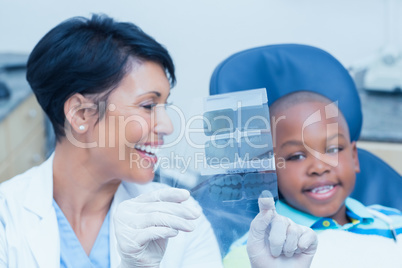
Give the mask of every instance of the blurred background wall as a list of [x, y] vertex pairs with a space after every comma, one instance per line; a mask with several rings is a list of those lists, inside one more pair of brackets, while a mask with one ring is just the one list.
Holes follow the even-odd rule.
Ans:
[[210, 75], [217, 64], [232, 53], [256, 46], [279, 43], [302, 43], [317, 46], [335, 55], [346, 67], [378, 51], [385, 42], [385, 0], [329, 0], [325, 1], [315, 0], [205, 0], [201, 1], [175, 0], [117, 0], [113, 1], [99, 0], [75, 0], [63, 1], [41, 0], [0, 0], [0, 52], [29, 52], [44, 34], [58, 23], [72, 16], [88, 16], [92, 13], [105, 13], [119, 20], [127, 20], [135, 23], [167, 47], [174, 59], [177, 69], [178, 83], [172, 94], [172, 99], [207, 95]]
[[[205, 0], [201, 1], [175, 0], [168, 1], [162, 0], [76, 0], [62, 1], [40, 0], [0, 0], [0, 53], [6, 52], [29, 53], [42, 36], [61, 21], [73, 16], [88, 16], [92, 13], [104, 13], [122, 21], [130, 21], [136, 24], [162, 44], [169, 50], [176, 64], [178, 82], [171, 95], [170, 101], [180, 103], [189, 98], [207, 96], [210, 77], [214, 69], [223, 59], [236, 52], [258, 46], [281, 43], [298, 43], [316, 46], [329, 52], [344, 64], [347, 68], [371, 56], [378, 54], [389, 39], [389, 24], [386, 0], [266, 0]], [[363, 134], [375, 131], [375, 139], [360, 144], [381, 156], [402, 173], [402, 167], [399, 160], [402, 156], [402, 131], [398, 132], [397, 139], [381, 139], [381, 135], [386, 134], [397, 125], [402, 129], [402, 120], [398, 120], [383, 128], [376, 122], [363, 128]], [[402, 48], [402, 33], [402, 19], [395, 15], [392, 25], [394, 33], [393, 40], [395, 45]], [[398, 14], [402, 11], [402, 1], [396, 0], [392, 9]], [[376, 113], [372, 108], [363, 104], [365, 111]], [[380, 108], [389, 106], [381, 103]], [[5, 173], [8, 178], [11, 173]], [[402, 108], [399, 109], [402, 117]], [[400, 107], [398, 103], [393, 106]]]

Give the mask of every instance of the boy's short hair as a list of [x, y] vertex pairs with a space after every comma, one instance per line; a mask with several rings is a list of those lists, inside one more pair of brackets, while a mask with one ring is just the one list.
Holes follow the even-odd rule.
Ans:
[[331, 103], [332, 101], [326, 97], [320, 94], [310, 91], [296, 91], [291, 93], [290, 93], [281, 97], [274, 102], [270, 107], [270, 112], [272, 113], [276, 113], [278, 112], [289, 108], [300, 103], [313, 102]]
[[65, 136], [64, 127], [65, 120], [64, 109], [64, 104], [67, 99], [76, 93], [85, 94], [97, 94], [101, 98], [96, 101], [106, 101], [111, 92], [117, 87], [123, 78], [132, 68], [132, 58], [135, 62], [150, 61], [159, 64], [165, 71], [172, 87], [176, 81], [173, 61], [165, 48], [133, 23], [125, 22], [117, 22], [108, 16], [95, 14], [90, 19], [82, 17], [74, 17], [61, 23], [47, 33], [35, 47], [29, 57], [27, 65], [27, 79], [36, 96], [39, 103], [49, 118], [54, 128], [57, 140]]
[[[301, 103], [318, 102], [326, 104], [334, 103], [330, 99], [320, 94], [315, 92], [302, 90], [303, 91], [296, 91], [283, 96], [276, 100], [269, 108], [271, 116], [276, 114], [291, 107]], [[348, 129], [349, 135], [350, 133], [349, 126], [348, 126], [345, 118], [340, 109], [338, 109], [340, 115], [345, 124]]]

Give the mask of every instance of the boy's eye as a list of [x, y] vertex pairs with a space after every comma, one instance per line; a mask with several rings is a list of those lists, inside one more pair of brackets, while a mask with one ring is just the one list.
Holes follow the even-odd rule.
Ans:
[[341, 147], [330, 147], [332, 148], [328, 148], [326, 152], [326, 153], [333, 154], [338, 153], [344, 149]]
[[290, 156], [286, 158], [286, 161], [295, 161], [305, 159], [305, 156], [303, 154], [299, 153], [297, 154], [295, 154]]

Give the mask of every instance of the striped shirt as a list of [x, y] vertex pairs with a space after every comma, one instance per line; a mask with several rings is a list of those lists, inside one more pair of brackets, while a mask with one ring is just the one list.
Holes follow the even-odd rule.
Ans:
[[[374, 205], [366, 207], [355, 199], [347, 198], [345, 201], [346, 213], [351, 222], [344, 225], [340, 225], [334, 220], [330, 218], [323, 218], [314, 216], [300, 211], [291, 207], [284, 202], [278, 201], [276, 207], [278, 214], [288, 217], [297, 224], [310, 227], [318, 233], [324, 230], [332, 229], [343, 230], [354, 233], [366, 235], [377, 235], [389, 238], [394, 240], [399, 235], [398, 239], [402, 239], [402, 213], [398, 210], [378, 205]], [[229, 268], [236, 267], [250, 267], [247, 258], [246, 248], [248, 233], [238, 240], [234, 242], [224, 260], [224, 266]]]
[[384, 237], [393, 238], [397, 235], [402, 233], [402, 213], [398, 210], [378, 205], [374, 205], [366, 207], [355, 199], [347, 198], [345, 201], [346, 213], [351, 222], [341, 226], [334, 220], [330, 218], [320, 218], [300, 211], [291, 207], [283, 202], [279, 201], [276, 207], [278, 214], [288, 217], [297, 224], [310, 227], [318, 232], [322, 230], [331, 229], [339, 229], [360, 234], [375, 235], [379, 235]]

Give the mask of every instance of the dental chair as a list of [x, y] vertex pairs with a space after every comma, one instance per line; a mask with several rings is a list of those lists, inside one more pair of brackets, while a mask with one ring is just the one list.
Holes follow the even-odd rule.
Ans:
[[[358, 141], [362, 126], [362, 112], [360, 100], [355, 84], [348, 72], [341, 63], [328, 53], [320, 49], [311, 46], [294, 44], [283, 44], [259, 47], [239, 52], [227, 58], [217, 66], [212, 75], [210, 83], [210, 95], [260, 88], [267, 88], [268, 104], [270, 105], [280, 97], [295, 91], [306, 90], [319, 93], [334, 101], [338, 101], [338, 106], [345, 118], [349, 127], [351, 140]], [[361, 172], [357, 174], [355, 189], [351, 196], [366, 205], [377, 204], [396, 208], [402, 211], [402, 177], [386, 163], [368, 151], [358, 148], [358, 153], [360, 164]]]

